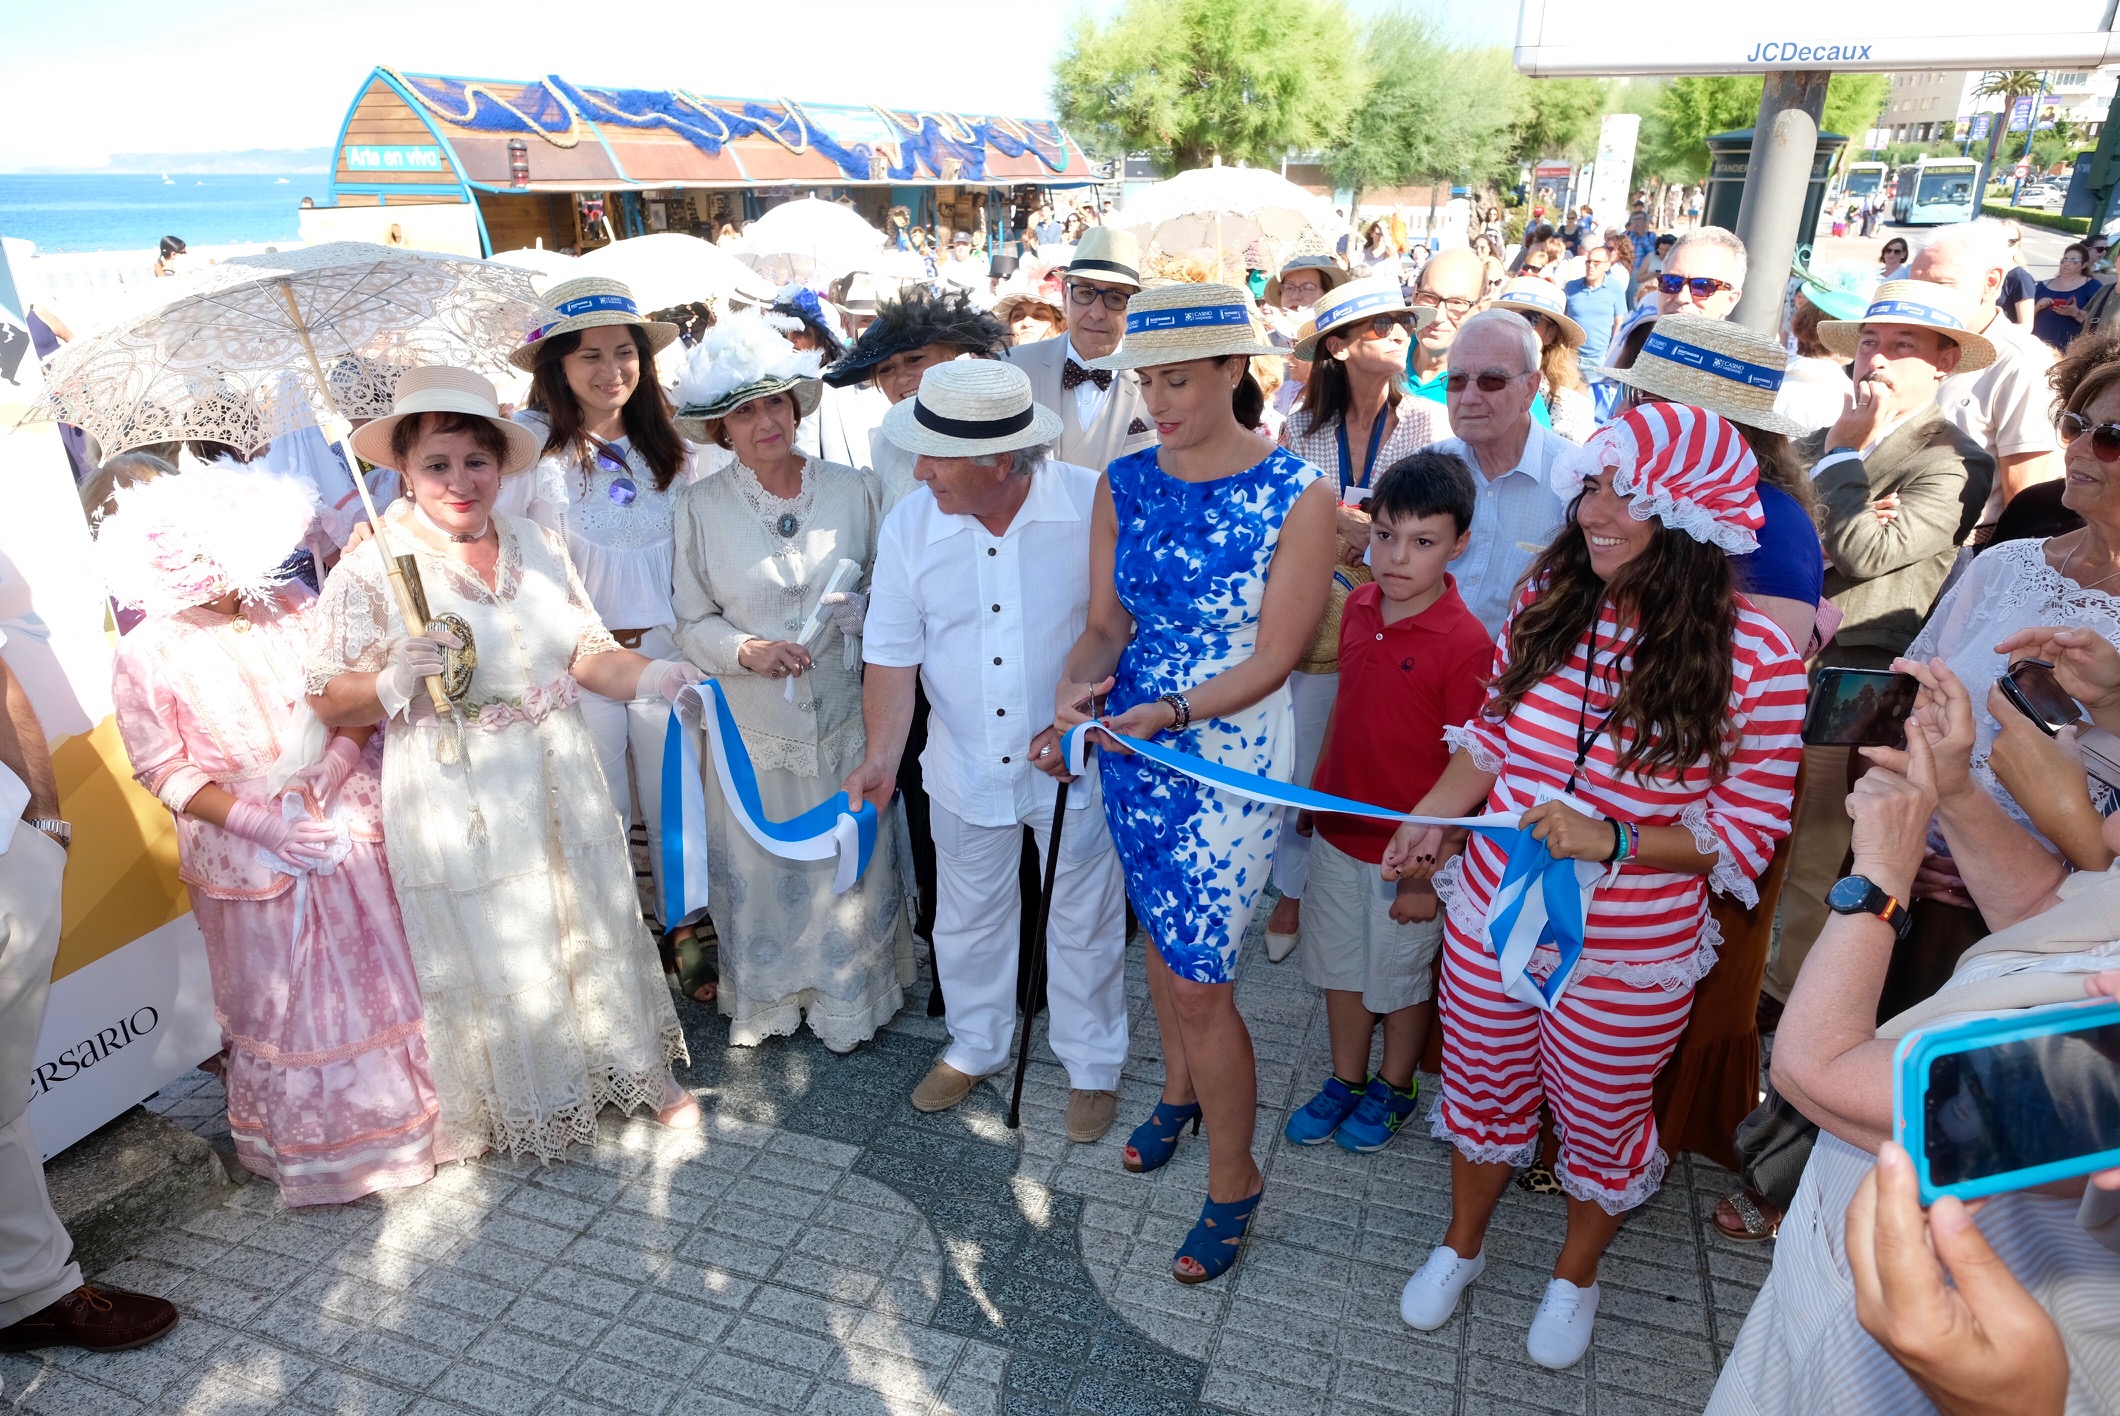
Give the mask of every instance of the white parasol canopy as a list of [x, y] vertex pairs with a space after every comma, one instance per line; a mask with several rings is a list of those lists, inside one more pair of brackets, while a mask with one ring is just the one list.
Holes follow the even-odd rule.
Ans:
[[531, 247], [498, 253], [487, 258], [488, 263], [526, 271], [532, 275], [537, 286], [543, 288], [576, 274], [577, 258], [544, 247]]
[[642, 311], [659, 311], [699, 301], [741, 301], [760, 306], [771, 304], [776, 286], [742, 260], [710, 242], [684, 233], [661, 232], [620, 240], [586, 253], [575, 262], [572, 275], [605, 277], [626, 283]]
[[1308, 191], [1275, 172], [1256, 168], [1217, 165], [1187, 171], [1138, 191], [1119, 211], [1107, 217], [1105, 225], [1133, 232], [1142, 244], [1145, 260], [1158, 255], [1178, 257], [1201, 253], [1223, 258], [1240, 255], [1257, 241], [1276, 258], [1301, 244], [1329, 252], [1342, 224], [1329, 199]]
[[783, 203], [748, 225], [736, 253], [760, 275], [777, 284], [799, 283], [819, 287], [856, 269], [872, 269], [885, 243], [884, 233], [871, 226], [850, 208], [811, 197]]

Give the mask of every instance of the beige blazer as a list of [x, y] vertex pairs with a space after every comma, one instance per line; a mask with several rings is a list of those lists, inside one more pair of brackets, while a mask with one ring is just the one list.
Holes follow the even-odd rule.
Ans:
[[[1012, 348], [1003, 355], [1029, 376], [1035, 402], [1059, 413], [1063, 424], [1052, 454], [1056, 460], [1103, 471], [1113, 460], [1154, 444], [1156, 437], [1139, 390], [1137, 376], [1131, 371], [1119, 372], [1095, 422], [1087, 429], [1080, 427], [1076, 397], [1072, 391], [1062, 392], [1062, 371], [1072, 343], [1064, 332], [1049, 339]], [[1142, 431], [1128, 432], [1137, 422]]]

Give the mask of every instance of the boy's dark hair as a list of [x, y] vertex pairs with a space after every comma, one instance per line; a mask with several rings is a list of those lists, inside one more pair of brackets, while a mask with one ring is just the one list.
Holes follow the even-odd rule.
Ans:
[[1455, 454], [1426, 448], [1394, 462], [1376, 481], [1369, 505], [1370, 514], [1398, 520], [1450, 515], [1460, 536], [1468, 530], [1473, 519], [1477, 493], [1472, 471], [1464, 460]]

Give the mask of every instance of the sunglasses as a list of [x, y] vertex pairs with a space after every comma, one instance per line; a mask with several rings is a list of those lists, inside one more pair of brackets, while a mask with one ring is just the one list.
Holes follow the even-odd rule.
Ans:
[[1675, 274], [1664, 273], [1657, 276], [1657, 287], [1662, 294], [1676, 296], [1683, 290], [1690, 290], [1696, 300], [1705, 300], [1719, 292], [1737, 288], [1728, 282], [1708, 277], [1687, 277]]
[[633, 480], [625, 474], [630, 470], [626, 459], [607, 444], [599, 443], [595, 452], [595, 461], [602, 470], [618, 474], [607, 488], [609, 499], [618, 506], [629, 506], [637, 497], [638, 489]]
[[1461, 319], [1475, 308], [1475, 300], [1454, 297], [1446, 298], [1424, 288], [1415, 290], [1410, 303], [1422, 307], [1443, 309], [1453, 320]]
[[1476, 384], [1480, 391], [1491, 394], [1503, 391], [1516, 379], [1526, 377], [1524, 373], [1506, 375], [1492, 372], [1478, 374], [1452, 373], [1446, 376], [1445, 384], [1448, 391], [1453, 393], [1462, 392], [1468, 383]]
[[1086, 309], [1101, 301], [1105, 310], [1115, 313], [1124, 313], [1132, 292], [1123, 290], [1103, 289], [1076, 282], [1069, 282], [1066, 287], [1071, 304]]
[[2101, 464], [2120, 462], [2120, 423], [2093, 424], [2085, 415], [2074, 412], [2064, 412], [2056, 418], [2056, 430], [2065, 446], [2086, 434], [2090, 436], [2092, 453]]
[[1415, 330], [1416, 322], [1412, 315], [1403, 312], [1376, 315], [1350, 328], [1346, 332], [1356, 334], [1366, 334], [1380, 338], [1387, 337], [1396, 329], [1405, 331], [1410, 334]]

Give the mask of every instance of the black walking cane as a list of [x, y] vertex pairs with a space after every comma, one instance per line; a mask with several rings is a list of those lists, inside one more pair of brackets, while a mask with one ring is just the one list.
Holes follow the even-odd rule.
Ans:
[[1032, 1028], [1040, 996], [1046, 985], [1046, 960], [1047, 936], [1069, 787], [1068, 779], [1063, 778], [1058, 781], [1030, 961], [1029, 986], [1026, 991], [1019, 1041], [1019, 1049], [1006, 1124], [1011, 1129], [1019, 1128], [1021, 1098], [1030, 1053]]

